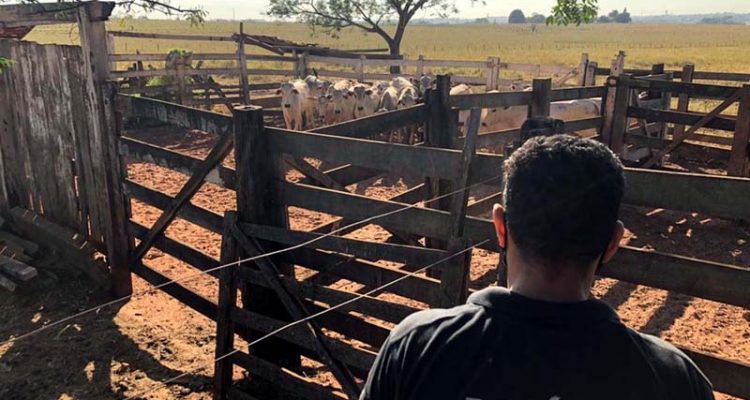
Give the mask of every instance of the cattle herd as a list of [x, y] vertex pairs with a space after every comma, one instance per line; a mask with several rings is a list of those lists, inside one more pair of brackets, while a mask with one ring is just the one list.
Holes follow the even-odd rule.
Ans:
[[[418, 78], [395, 77], [388, 81], [377, 81], [370, 84], [349, 80], [327, 81], [311, 75], [303, 79], [298, 79], [282, 83], [276, 94], [281, 95], [281, 104], [286, 128], [300, 131], [366, 117], [375, 114], [411, 107], [421, 102], [427, 89], [431, 88], [435, 82], [430, 76], [424, 75]], [[528, 106], [514, 106], [501, 108], [482, 109], [480, 132], [490, 132], [519, 128], [527, 118]], [[601, 99], [582, 99], [551, 103], [550, 116], [562, 120], [574, 120], [599, 116], [601, 112]], [[412, 144], [416, 142], [418, 133], [417, 129], [403, 129], [388, 133], [391, 141], [398, 140]], [[474, 94], [474, 89], [466, 84], [459, 84], [451, 88], [450, 95]], [[469, 111], [460, 111], [458, 124], [462, 135], [466, 134]], [[531, 89], [527, 86], [514, 84], [507, 88], [511, 91], [527, 91]]]

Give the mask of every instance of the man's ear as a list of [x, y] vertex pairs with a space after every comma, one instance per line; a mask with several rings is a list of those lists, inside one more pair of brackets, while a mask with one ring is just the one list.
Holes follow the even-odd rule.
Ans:
[[492, 217], [498, 241], [500, 247], [505, 250], [507, 247], [507, 234], [505, 216], [505, 211], [503, 207], [499, 204], [495, 204], [493, 207]]
[[602, 258], [602, 263], [606, 263], [610, 261], [618, 251], [620, 244], [625, 232], [625, 228], [623, 222], [618, 220], [615, 227], [611, 240]]

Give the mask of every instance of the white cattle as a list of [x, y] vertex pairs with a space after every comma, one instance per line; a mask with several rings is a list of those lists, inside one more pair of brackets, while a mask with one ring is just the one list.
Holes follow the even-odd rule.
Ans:
[[409, 79], [402, 77], [396, 77], [391, 80], [390, 86], [396, 89], [398, 96], [405, 89], [410, 87], [414, 87], [413, 83], [409, 81]]
[[284, 119], [287, 129], [303, 130], [305, 126], [305, 118], [312, 119], [313, 114], [312, 111], [313, 105], [309, 98], [309, 90], [306, 82], [302, 80], [293, 81], [282, 83], [277, 93], [281, 95], [281, 102]]
[[400, 109], [407, 108], [416, 105], [419, 98], [418, 90], [414, 87], [408, 87], [403, 89], [399, 95], [397, 103], [397, 108]]
[[360, 84], [354, 87], [350, 92], [350, 94], [354, 99], [354, 118], [361, 118], [369, 116], [375, 113], [378, 109], [382, 95], [380, 90], [375, 87], [370, 87]]
[[430, 76], [428, 75], [422, 75], [418, 80], [418, 88], [420, 96], [423, 97], [425, 96], [427, 90], [432, 88], [435, 80]]
[[[458, 125], [461, 136], [465, 136], [468, 132], [468, 121], [470, 114], [470, 110], [463, 110], [459, 112], [459, 118]], [[473, 94], [473, 91], [471, 87], [465, 84], [460, 84], [450, 89], [450, 96], [459, 95]]]
[[351, 89], [352, 83], [347, 80], [341, 80], [336, 82], [329, 88], [327, 97], [332, 104], [333, 112], [332, 122], [335, 123], [345, 122], [354, 118], [354, 100], [352, 96], [349, 96], [349, 90]]
[[[564, 101], [551, 103], [550, 108], [550, 117], [565, 121], [570, 121], [582, 119], [586, 119], [601, 116], [601, 111], [602, 107], [601, 99], [579, 99], [577, 100]], [[580, 136], [590, 137], [596, 134], [596, 130], [592, 129], [587, 131], [577, 132]]]
[[398, 109], [399, 90], [393, 86], [389, 86], [384, 90], [378, 109], [380, 111], [392, 111]]

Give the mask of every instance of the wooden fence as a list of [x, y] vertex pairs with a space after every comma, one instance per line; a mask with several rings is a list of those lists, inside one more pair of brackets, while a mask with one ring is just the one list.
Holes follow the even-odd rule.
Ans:
[[[546, 65], [502, 62], [500, 57], [490, 57], [486, 60], [477, 61], [457, 60], [431, 60], [421, 55], [416, 59], [396, 59], [376, 54], [360, 54], [357, 58], [311, 55], [299, 48], [292, 55], [266, 54], [250, 54], [241, 43], [242, 25], [239, 35], [225, 36], [184, 35], [110, 31], [110, 77], [128, 83], [121, 88], [121, 93], [149, 95], [153, 96], [169, 92], [184, 105], [238, 104], [251, 104], [254, 97], [252, 92], [278, 88], [278, 82], [268, 83], [269, 78], [279, 81], [297, 77], [303, 77], [315, 71], [320, 77], [354, 79], [364, 82], [389, 79], [397, 75], [389, 72], [391, 67], [400, 67], [403, 71], [398, 75], [419, 77], [424, 74], [435, 76], [433, 69], [470, 71], [453, 75], [453, 82], [483, 86], [488, 90], [503, 89], [519, 79], [502, 78], [510, 72], [525, 76], [555, 76], [557, 87], [575, 78], [578, 85], [593, 84], [593, 80], [585, 80], [586, 70], [597, 65], [588, 61], [588, 55], [584, 54], [580, 66]], [[116, 37], [173, 40], [225, 42], [236, 43], [237, 51], [233, 53], [192, 54], [190, 58], [198, 67], [176, 63], [175, 68], [147, 68], [143, 63], [150, 62], [160, 63], [165, 61], [167, 54], [115, 54], [113, 46]], [[149, 86], [147, 80], [153, 77], [173, 77], [177, 83], [164, 86]], [[234, 65], [230, 67], [214, 68], [203, 68], [202, 62], [231, 61]], [[284, 65], [276, 68], [250, 68], [247, 63], [270, 62]], [[238, 83], [229, 85], [208, 80], [211, 76], [236, 78]], [[128, 68], [124, 70], [116, 67], [127, 62]], [[193, 83], [184, 83], [187, 77], [193, 78]], [[262, 82], [251, 82], [262, 77]]]
[[[608, 95], [605, 88], [576, 88], [517, 93], [447, 96], [448, 79], [441, 78], [424, 105], [302, 133], [264, 126], [260, 108], [235, 108], [235, 118], [143, 98], [119, 96], [125, 115], [155, 118], [178, 125], [218, 133], [222, 138], [205, 161], [123, 137], [123, 153], [136, 160], [156, 163], [192, 176], [190, 183], [205, 180], [236, 191], [240, 209], [223, 217], [187, 201], [198, 187], [188, 185], [175, 198], [131, 181], [124, 182], [131, 196], [165, 211], [163, 222], [177, 216], [224, 236], [220, 261], [163, 234], [163, 224], [150, 228], [131, 223], [134, 236], [202, 271], [231, 261], [315, 239], [334, 227], [449, 193], [454, 189], [492, 178], [502, 170], [503, 157], [475, 152], [484, 135], [473, 134], [459, 139], [455, 125], [457, 110], [528, 104], [532, 115], [543, 114], [550, 101]], [[217, 390], [223, 395], [237, 390], [230, 385], [230, 365], [240, 365], [261, 381], [271, 382], [278, 390], [312, 398], [335, 398], [341, 394], [292, 372], [301, 355], [319, 361], [332, 371], [346, 393], [352, 394], [354, 378], [363, 378], [390, 326], [421, 307], [450, 305], [462, 302], [468, 292], [466, 273], [469, 260], [460, 257], [440, 269], [443, 273], [408, 278], [387, 290], [393, 297], [369, 297], [331, 313], [308, 325], [301, 324], [260, 345], [249, 355], [232, 344], [233, 330], [250, 340], [292, 321], [355, 297], [357, 293], [296, 276], [292, 265], [300, 265], [319, 274], [375, 287], [494, 236], [491, 221], [470, 216], [499, 200], [499, 193], [469, 204], [463, 192], [369, 222], [385, 228], [399, 244], [375, 243], [342, 237], [346, 231], [311, 244], [246, 266], [224, 270], [218, 305], [180, 285], [168, 285], [162, 289], [212, 319], [219, 319], [217, 356], [229, 354], [216, 368]], [[602, 276], [748, 308], [749, 270], [724, 264], [623, 246], [617, 258], [600, 271]], [[744, 179], [627, 168], [627, 204], [702, 213], [722, 218], [747, 219], [750, 215], [745, 200], [750, 193], [750, 180]], [[720, 391], [742, 397], [749, 397], [750, 366], [685, 348]], [[389, 200], [350, 194], [344, 187], [387, 171], [397, 174], [407, 170], [420, 172], [426, 181]], [[415, 147], [368, 140], [375, 134], [407, 124], [425, 124], [426, 142]], [[292, 206], [338, 216], [338, 220], [309, 231], [289, 231], [287, 208]], [[169, 279], [140, 262], [132, 265], [133, 271], [155, 285]], [[279, 166], [283, 161], [307, 177], [300, 184], [284, 180]], [[236, 170], [221, 166], [217, 161], [233, 140], [235, 144]], [[304, 161], [305, 156], [346, 165], [329, 171], [321, 171]], [[237, 290], [247, 284], [255, 287], [242, 306], [236, 304]], [[572, 122], [572, 126], [595, 127], [603, 118]], [[388, 260], [403, 265], [398, 269], [375, 261]], [[479, 247], [497, 252], [494, 240]], [[351, 346], [348, 340], [355, 340], [369, 346]], [[429, 238], [426, 248], [416, 239]]]
[[95, 245], [107, 256], [111, 270], [91, 268], [83, 270], [102, 286], [113, 289], [119, 296], [131, 293], [131, 274], [122, 262], [127, 255], [129, 247], [125, 230], [125, 199], [120, 189], [121, 173], [117, 148], [115, 118], [110, 106], [113, 91], [106, 83], [106, 49], [99, 48], [104, 37], [104, 24], [114, 3], [81, 3], [76, 8], [62, 8], [58, 5], [13, 5], [0, 9], [0, 25], [4, 25], [6, 17], [12, 20], [10, 26], [18, 26], [67, 22], [78, 22], [81, 46], [42, 45], [9, 39], [0, 39], [0, 57], [10, 58], [14, 62], [0, 77], [0, 212], [7, 217], [13, 208], [21, 207], [41, 215], [46, 219], [68, 228]]

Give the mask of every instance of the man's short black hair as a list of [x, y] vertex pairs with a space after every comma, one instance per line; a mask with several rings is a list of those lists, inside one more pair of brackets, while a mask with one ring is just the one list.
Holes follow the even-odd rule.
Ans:
[[612, 237], [616, 225], [624, 187], [624, 173], [622, 165], [613, 152], [599, 142], [567, 135], [532, 138], [512, 154], [505, 163], [505, 191], [506, 221], [509, 233], [523, 256], [551, 265], [589, 264], [601, 256]]

